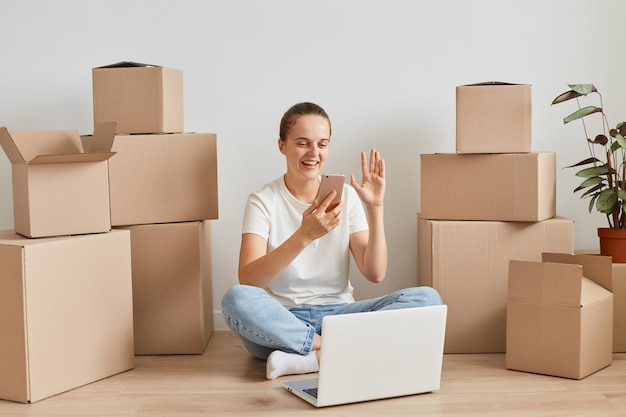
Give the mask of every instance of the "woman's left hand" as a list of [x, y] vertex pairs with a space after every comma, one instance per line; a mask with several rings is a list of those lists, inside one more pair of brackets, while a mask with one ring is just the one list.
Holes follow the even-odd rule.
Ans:
[[361, 154], [362, 180], [361, 184], [357, 183], [354, 175], [351, 175], [351, 184], [355, 189], [360, 198], [364, 204], [372, 206], [383, 206], [385, 190], [385, 168], [384, 159], [381, 159], [380, 152], [372, 148], [370, 152], [369, 165], [364, 151]]

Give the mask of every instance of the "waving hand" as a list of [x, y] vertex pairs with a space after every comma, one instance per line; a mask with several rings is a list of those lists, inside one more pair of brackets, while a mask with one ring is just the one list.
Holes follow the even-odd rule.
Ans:
[[382, 206], [385, 192], [385, 168], [384, 159], [381, 159], [380, 152], [375, 149], [371, 149], [368, 163], [365, 152], [361, 153], [362, 180], [361, 184], [357, 183], [354, 175], [351, 175], [351, 184], [355, 189], [363, 203], [370, 206]]

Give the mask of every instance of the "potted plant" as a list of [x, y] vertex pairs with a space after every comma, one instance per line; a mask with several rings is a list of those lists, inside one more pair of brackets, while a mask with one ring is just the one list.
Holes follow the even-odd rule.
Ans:
[[[569, 91], [559, 95], [552, 101], [553, 105], [576, 99], [578, 109], [563, 119], [564, 124], [577, 120], [581, 120], [589, 151], [589, 156], [577, 163], [566, 168], [577, 168], [576, 176], [581, 177], [582, 183], [573, 191], [582, 193], [581, 198], [589, 198], [589, 213], [595, 208], [598, 212], [606, 214], [609, 228], [598, 228], [601, 254], [613, 256], [613, 262], [626, 263], [626, 122], [620, 122], [613, 128], [609, 123], [603, 108], [602, 96], [593, 84], [572, 84]], [[595, 136], [590, 136], [584, 118], [591, 117], [599, 117], [602, 128]], [[581, 106], [581, 101], [591, 95], [596, 96], [600, 106], [593, 105]], [[624, 238], [624, 248], [613, 248], [614, 245]]]

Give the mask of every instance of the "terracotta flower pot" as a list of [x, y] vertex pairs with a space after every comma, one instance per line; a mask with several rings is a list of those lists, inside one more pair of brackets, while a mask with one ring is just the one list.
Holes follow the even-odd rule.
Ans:
[[612, 256], [613, 263], [626, 263], [626, 230], [606, 228], [598, 228], [598, 235], [600, 239], [600, 254], [606, 256]]

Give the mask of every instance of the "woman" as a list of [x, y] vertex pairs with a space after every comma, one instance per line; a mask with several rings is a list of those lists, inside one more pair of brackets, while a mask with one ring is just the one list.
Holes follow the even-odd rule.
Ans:
[[[371, 149], [368, 162], [365, 153], [361, 153], [362, 181], [358, 184], [353, 174], [350, 178], [351, 186], [344, 184], [342, 202], [326, 212], [335, 192], [317, 201], [321, 173], [329, 152], [331, 132], [330, 118], [321, 107], [312, 103], [299, 103], [288, 109], [281, 120], [278, 144], [279, 151], [285, 156], [287, 167], [286, 173], [249, 196], [244, 217], [239, 264], [239, 285], [228, 290], [222, 299], [222, 308], [227, 325], [239, 336], [250, 353], [259, 359], [267, 359], [266, 375], [269, 380], [283, 375], [316, 372], [319, 368], [319, 353], [322, 346], [322, 318], [329, 314], [343, 314], [441, 304], [441, 297], [432, 287], [419, 287], [402, 290], [375, 299], [355, 301], [349, 278], [350, 253], [363, 277], [374, 283], [381, 282], [385, 277], [387, 265], [387, 250], [383, 218], [383, 205], [385, 189], [385, 164], [377, 150]], [[363, 342], [367, 343], [367, 335], [363, 335]]]

